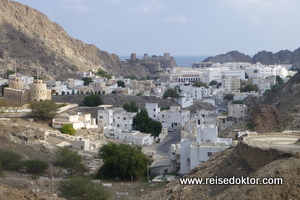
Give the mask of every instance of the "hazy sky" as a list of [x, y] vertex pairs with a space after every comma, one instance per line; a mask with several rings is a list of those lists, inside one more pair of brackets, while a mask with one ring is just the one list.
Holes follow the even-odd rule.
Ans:
[[172, 55], [216, 55], [233, 50], [237, 50], [248, 55], [252, 55], [262, 50], [275, 52], [287, 49], [292, 51], [300, 47], [299, 37], [300, 33], [300, 0], [294, 0], [170, 0], [15, 0], [38, 10], [46, 15], [53, 21], [61, 25], [69, 35], [86, 43], [95, 44], [99, 49], [120, 55], [129, 55], [134, 52], [139, 55], [146, 53], [150, 55], [163, 55], [164, 52], [168, 52]]

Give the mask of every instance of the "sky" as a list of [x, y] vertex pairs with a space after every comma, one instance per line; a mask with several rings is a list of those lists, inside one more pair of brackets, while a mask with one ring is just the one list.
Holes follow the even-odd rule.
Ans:
[[60, 24], [69, 35], [86, 43], [96, 45], [99, 49], [122, 56], [128, 56], [132, 53], [139, 55], [146, 53], [150, 55], [162, 55], [167, 52], [172, 56], [179, 55], [202, 55], [213, 56], [226, 53], [233, 50], [252, 56], [262, 50], [276, 52], [287, 49], [292, 51], [300, 47], [299, 37], [300, 33], [300, 0], [294, 0], [170, 0], [14, 0], [31, 7], [43, 13], [52, 21]]

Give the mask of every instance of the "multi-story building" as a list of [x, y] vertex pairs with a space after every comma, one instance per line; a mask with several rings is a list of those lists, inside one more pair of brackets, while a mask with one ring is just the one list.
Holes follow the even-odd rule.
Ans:
[[180, 148], [180, 174], [186, 174], [190, 172], [190, 170], [194, 168], [201, 163], [207, 160], [215, 153], [229, 148], [232, 142], [232, 138], [218, 138], [218, 127], [213, 124], [208, 125], [199, 125], [195, 128], [196, 140], [186, 139], [182, 139], [180, 143], [180, 147], [178, 144], [177, 148]]

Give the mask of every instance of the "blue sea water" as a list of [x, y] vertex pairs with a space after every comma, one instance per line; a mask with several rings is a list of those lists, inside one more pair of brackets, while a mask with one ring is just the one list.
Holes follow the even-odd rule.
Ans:
[[203, 55], [197, 56], [193, 55], [195, 56], [173, 56], [177, 64], [177, 67], [190, 67], [190, 63], [195, 62], [201, 62], [208, 57], [210, 56], [207, 56]]
[[[202, 55], [197, 56], [193, 55], [189, 55], [181, 56], [180, 55], [176, 56], [171, 55], [175, 60], [177, 64], [177, 67], [190, 67], [190, 63], [195, 62], [201, 62], [208, 57], [210, 56]], [[128, 59], [131, 57], [129, 56], [119, 56], [120, 60], [125, 61], [123, 60]], [[137, 56], [137, 58], [141, 58], [144, 56]]]

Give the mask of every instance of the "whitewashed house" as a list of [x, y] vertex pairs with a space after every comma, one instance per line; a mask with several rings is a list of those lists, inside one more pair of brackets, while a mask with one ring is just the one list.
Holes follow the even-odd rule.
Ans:
[[190, 118], [190, 111], [188, 110], [182, 110], [180, 106], [172, 106], [171, 105], [170, 110], [162, 111], [158, 113], [158, 122], [159, 120], [162, 124], [162, 126], [167, 128], [169, 127], [180, 126], [184, 127], [188, 122]]
[[247, 115], [247, 111], [248, 109], [246, 105], [244, 104], [229, 104], [228, 107], [228, 116], [234, 117], [237, 118], [245, 117]]
[[229, 148], [232, 142], [231, 138], [217, 138], [218, 131], [218, 127], [213, 124], [209, 125], [200, 125], [195, 128], [196, 136], [196, 141], [188, 139], [182, 139], [180, 143], [180, 148], [179, 145], [176, 147], [180, 149], [180, 174], [186, 174], [190, 172], [190, 170], [194, 168], [201, 163], [207, 160], [215, 153]]
[[67, 124], [69, 124], [73, 126], [73, 128], [77, 130], [78, 129], [84, 128], [89, 129], [94, 128], [98, 128], [98, 125], [96, 124], [96, 120], [95, 118], [91, 118], [91, 114], [85, 114], [79, 113], [76, 115], [57, 115], [52, 121], [52, 127], [58, 129], [62, 127], [62, 125]]
[[159, 108], [158, 103], [147, 103], [146, 102], [145, 107], [148, 113], [148, 116], [154, 120], [158, 120], [158, 114], [160, 111], [160, 106]]
[[113, 108], [113, 122], [112, 126], [116, 128], [117, 129], [128, 130], [132, 130], [133, 120], [133, 119], [136, 114], [137, 113], [128, 112], [122, 108]]
[[123, 130], [119, 129], [115, 130], [112, 129], [110, 130], [105, 131], [104, 135], [109, 138], [110, 138], [123, 141], [124, 142], [135, 145], [145, 146], [150, 145], [154, 142], [154, 137], [150, 134], [142, 133], [138, 131], [132, 130]]
[[76, 138], [77, 139], [71, 141], [72, 148], [85, 151], [89, 151], [90, 149], [90, 139], [88, 138], [83, 138], [80, 137]]

